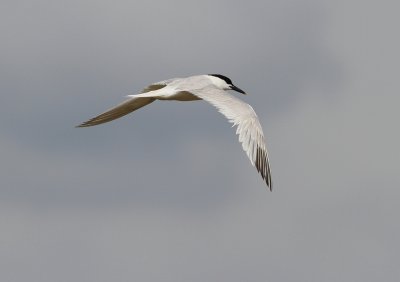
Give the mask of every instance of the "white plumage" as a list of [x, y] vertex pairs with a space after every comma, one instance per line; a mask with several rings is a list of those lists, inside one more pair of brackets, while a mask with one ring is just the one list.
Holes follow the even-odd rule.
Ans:
[[236, 133], [243, 148], [250, 160], [252, 165], [254, 165], [272, 191], [271, 170], [263, 133], [259, 120], [255, 112], [251, 106], [226, 92], [225, 90], [234, 90], [244, 94], [246, 93], [234, 85], [230, 79], [222, 75], [216, 74], [210, 75], [201, 75], [182, 78], [171, 79], [151, 84], [143, 90], [141, 94], [133, 95], [128, 95], [129, 99], [109, 110], [81, 124], [77, 127], [85, 127], [97, 125], [114, 120], [140, 108], [157, 100], [168, 100], [189, 101], [202, 99], [216, 107], [233, 125], [237, 127]]

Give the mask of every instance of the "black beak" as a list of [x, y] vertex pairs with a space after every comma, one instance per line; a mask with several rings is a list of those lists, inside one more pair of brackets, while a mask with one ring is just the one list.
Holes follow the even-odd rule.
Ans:
[[242, 90], [234, 85], [232, 85], [231, 84], [230, 89], [236, 91], [245, 95], [247, 94]]

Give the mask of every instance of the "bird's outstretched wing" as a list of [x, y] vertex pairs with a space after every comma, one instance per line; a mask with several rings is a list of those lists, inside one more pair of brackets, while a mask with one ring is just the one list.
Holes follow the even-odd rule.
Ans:
[[215, 87], [209, 87], [198, 90], [191, 90], [190, 92], [194, 95], [208, 102], [217, 108], [219, 112], [223, 114], [234, 126], [237, 126], [236, 134], [238, 134], [239, 140], [243, 148], [250, 160], [252, 164], [259, 172], [269, 188], [272, 190], [272, 186], [271, 173], [267, 149], [266, 148], [263, 132], [258, 118], [255, 112], [251, 106], [223, 90], [216, 89]]
[[[116, 106], [97, 116], [77, 126], [78, 127], [87, 127], [96, 125], [108, 122], [126, 115], [140, 108], [153, 102], [156, 99], [149, 97], [136, 97], [130, 94], [129, 99]], [[151, 84], [142, 90], [141, 93], [146, 93], [164, 88], [170, 80], [165, 80], [167, 81], [163, 81]]]
[[86, 121], [76, 127], [87, 127], [96, 125], [108, 122], [126, 115], [154, 101], [156, 99], [149, 97], [133, 97], [129, 99], [107, 111], [87, 121]]

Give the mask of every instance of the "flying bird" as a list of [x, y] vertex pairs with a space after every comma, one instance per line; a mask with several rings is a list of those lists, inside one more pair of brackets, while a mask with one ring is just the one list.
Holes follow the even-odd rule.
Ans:
[[226, 90], [234, 90], [245, 95], [246, 93], [232, 83], [231, 79], [221, 74], [210, 74], [206, 75], [198, 75], [185, 78], [175, 78], [154, 83], [148, 86], [139, 94], [129, 95], [127, 100], [103, 113], [77, 126], [78, 127], [88, 127], [108, 122], [126, 115], [157, 100], [170, 100], [185, 101], [204, 100], [212, 105], [230, 121], [235, 126], [237, 126], [236, 134], [238, 135], [239, 140], [251, 163], [261, 175], [267, 186], [272, 190], [271, 170], [263, 133], [259, 120], [254, 110], [250, 105], [235, 97], [229, 94]]

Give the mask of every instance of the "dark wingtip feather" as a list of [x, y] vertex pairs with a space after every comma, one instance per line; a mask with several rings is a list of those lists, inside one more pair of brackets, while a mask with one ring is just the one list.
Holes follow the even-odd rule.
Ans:
[[260, 147], [257, 147], [256, 156], [255, 167], [256, 165], [257, 170], [261, 175], [266, 184], [269, 188], [270, 191], [272, 191], [272, 182], [270, 168], [266, 152]]
[[74, 127], [76, 128], [80, 128], [92, 126], [90, 125], [85, 123], [81, 123], [83, 124], [80, 124]]
[[90, 119], [90, 120], [84, 122], [74, 127], [76, 128], [80, 128], [93, 126], [97, 124], [98, 123], [93, 123], [94, 119]]

